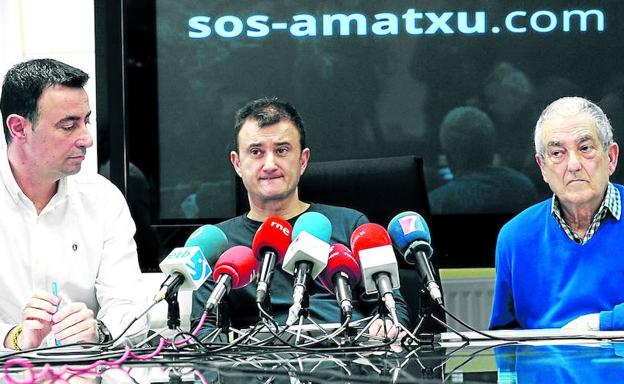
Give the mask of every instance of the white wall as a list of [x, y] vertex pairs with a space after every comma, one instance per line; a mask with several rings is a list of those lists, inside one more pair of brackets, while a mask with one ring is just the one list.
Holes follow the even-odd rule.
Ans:
[[[96, 136], [95, 91], [95, 55], [94, 32], [94, 7], [93, 0], [0, 0], [0, 78], [2, 79], [9, 68], [19, 62], [35, 58], [53, 58], [82, 69], [91, 76], [86, 88], [93, 112], [91, 120], [91, 132], [95, 141]], [[96, 144], [88, 152], [82, 168], [84, 172], [97, 172]], [[4, 143], [3, 133], [0, 133], [2, 141]]]

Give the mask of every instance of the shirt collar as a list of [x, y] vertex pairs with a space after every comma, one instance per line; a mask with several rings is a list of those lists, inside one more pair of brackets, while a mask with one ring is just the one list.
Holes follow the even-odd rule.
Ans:
[[606, 194], [605, 198], [604, 203], [606, 207], [614, 218], [619, 221], [621, 216], [621, 210], [622, 208], [620, 192], [612, 183], [609, 183]]
[[[621, 216], [621, 210], [622, 208], [620, 192], [611, 182], [609, 182], [605, 196], [597, 212], [598, 213], [604, 208], [602, 207], [606, 208], [613, 218], [619, 221]], [[561, 220], [563, 220], [561, 213], [560, 203], [557, 197], [553, 194], [551, 205], [551, 213]]]

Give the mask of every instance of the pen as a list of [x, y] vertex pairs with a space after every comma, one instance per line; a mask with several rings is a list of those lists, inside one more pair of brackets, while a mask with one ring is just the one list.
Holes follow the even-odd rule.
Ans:
[[[58, 286], [57, 282], [53, 281], [51, 285], [52, 285], [52, 294], [56, 297], [58, 297]], [[60, 346], [61, 344], [60, 340], [59, 340], [55, 337], [54, 341], [56, 346]], [[58, 309], [58, 304], [57, 307]]]

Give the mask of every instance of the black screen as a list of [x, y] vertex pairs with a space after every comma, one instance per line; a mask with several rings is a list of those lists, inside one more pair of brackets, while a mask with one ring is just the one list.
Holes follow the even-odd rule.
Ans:
[[[433, 232], [480, 222], [487, 231], [486, 259], [490, 260], [494, 236], [501, 222], [525, 207], [551, 195], [534, 161], [533, 128], [541, 110], [557, 97], [577, 95], [591, 99], [603, 107], [612, 120], [617, 140], [624, 117], [624, 76], [621, 63], [624, 34], [619, 18], [624, 8], [621, 2], [565, 1], [376, 1], [356, 0], [334, 1], [152, 1], [127, 1], [124, 10], [124, 57], [129, 161], [143, 173], [151, 185], [156, 208], [153, 223], [213, 222], [236, 215], [236, 178], [229, 160], [235, 111], [252, 99], [272, 95], [293, 103], [304, 119], [313, 162], [412, 155], [423, 159], [426, 186], [432, 200]], [[451, 132], [443, 143], [441, 125], [450, 111], [464, 105], [482, 111], [493, 124], [490, 130]], [[435, 190], [464, 178], [458, 191], [435, 195]], [[490, 188], [473, 193], [471, 188], [479, 183]], [[441, 249], [445, 249], [444, 240], [437, 239]]]

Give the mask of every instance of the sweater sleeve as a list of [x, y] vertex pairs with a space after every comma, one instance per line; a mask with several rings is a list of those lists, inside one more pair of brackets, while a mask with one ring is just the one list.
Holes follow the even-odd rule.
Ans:
[[513, 328], [519, 327], [515, 317], [515, 313], [512, 286], [512, 282], [510, 254], [503, 227], [497, 241], [495, 267], [496, 265], [496, 279], [492, 310], [489, 327], [490, 329]]
[[624, 330], [624, 302], [615, 306], [613, 310], [607, 311], [602, 311], [599, 313], [600, 321], [599, 329], [602, 331]]

